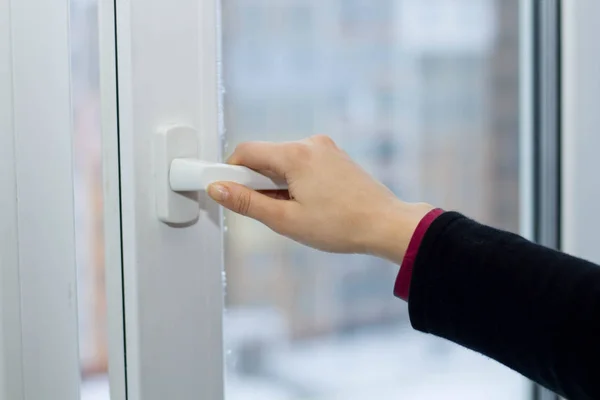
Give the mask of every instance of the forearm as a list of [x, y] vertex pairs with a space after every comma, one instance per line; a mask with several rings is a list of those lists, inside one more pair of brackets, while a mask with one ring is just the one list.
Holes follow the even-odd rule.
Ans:
[[444, 213], [432, 223], [422, 241], [415, 262], [410, 287], [409, 307], [412, 324], [416, 329], [443, 337], [489, 356], [546, 386], [573, 399], [600, 398], [600, 386], [598, 379], [600, 350], [600, 269], [593, 264], [533, 244], [520, 237], [475, 223], [456, 213]]

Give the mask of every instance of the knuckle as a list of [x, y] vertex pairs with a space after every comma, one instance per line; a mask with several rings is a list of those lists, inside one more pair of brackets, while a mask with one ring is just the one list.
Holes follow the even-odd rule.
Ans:
[[234, 208], [240, 215], [247, 216], [250, 210], [252, 198], [251, 191], [244, 191], [238, 195], [234, 201]]
[[296, 143], [290, 143], [289, 148], [290, 156], [297, 160], [306, 160], [310, 158], [310, 148], [304, 143], [298, 142]]
[[329, 146], [335, 146], [335, 142], [334, 141], [330, 136], [322, 134], [319, 134], [312, 137], [312, 140], [316, 143]]

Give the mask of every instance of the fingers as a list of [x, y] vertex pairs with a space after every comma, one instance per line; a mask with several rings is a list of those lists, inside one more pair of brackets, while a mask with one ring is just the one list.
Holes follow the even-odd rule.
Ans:
[[271, 171], [284, 176], [285, 168], [285, 158], [282, 149], [282, 144], [266, 142], [247, 142], [238, 145], [233, 153], [227, 162], [234, 165], [242, 165], [257, 171]]
[[287, 169], [304, 161], [310, 161], [310, 156], [311, 152], [310, 145], [337, 149], [335, 142], [329, 137], [325, 135], [316, 135], [300, 141], [283, 143], [261, 142], [248, 142], [238, 145], [233, 153], [227, 162], [234, 165], [242, 165], [270, 176], [269, 171], [274, 173], [279, 176], [285, 176]]
[[214, 200], [226, 208], [237, 213], [257, 220], [277, 231], [281, 230], [282, 225], [285, 221], [287, 210], [290, 204], [286, 201], [282, 201], [250, 189], [242, 185], [230, 182], [220, 182], [209, 185], [208, 189], [208, 195]]

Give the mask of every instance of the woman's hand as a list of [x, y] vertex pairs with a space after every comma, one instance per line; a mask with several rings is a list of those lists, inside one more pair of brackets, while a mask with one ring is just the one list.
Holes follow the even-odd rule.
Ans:
[[261, 193], [231, 182], [218, 182], [209, 186], [208, 193], [216, 201], [230, 210], [260, 221], [276, 232], [306, 245], [329, 252], [374, 254], [400, 264], [413, 232], [419, 221], [432, 207], [426, 204], [408, 204], [397, 199], [391, 191], [371, 177], [328, 137], [319, 135], [297, 142], [280, 143], [250, 142], [239, 145], [228, 161], [229, 164], [242, 165], [269, 176], [283, 178], [288, 182], [289, 191]]

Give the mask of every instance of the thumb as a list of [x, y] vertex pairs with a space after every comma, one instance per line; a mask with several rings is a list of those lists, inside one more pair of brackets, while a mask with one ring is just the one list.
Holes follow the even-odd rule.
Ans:
[[245, 216], [255, 219], [273, 228], [281, 223], [285, 201], [281, 200], [277, 200], [241, 185], [231, 182], [217, 182], [208, 186], [207, 193], [214, 200], [226, 208], [239, 214]]

